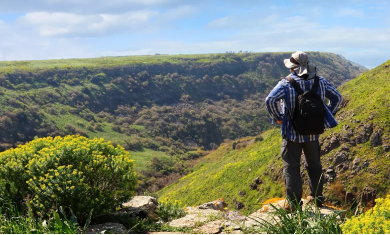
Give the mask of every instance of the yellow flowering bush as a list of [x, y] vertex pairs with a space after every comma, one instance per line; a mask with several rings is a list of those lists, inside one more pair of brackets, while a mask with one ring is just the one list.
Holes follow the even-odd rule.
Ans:
[[19, 200], [27, 195], [27, 204], [37, 214], [52, 209], [56, 209], [61, 206], [70, 208], [75, 212], [76, 216], [82, 220], [88, 216], [89, 212], [93, 209], [93, 214], [98, 215], [113, 210], [118, 205], [130, 199], [136, 187], [137, 179], [134, 169], [134, 164], [129, 153], [119, 145], [115, 147], [101, 138], [90, 139], [80, 136], [67, 136], [65, 137], [49, 137], [37, 139], [13, 149], [0, 153], [0, 177], [3, 186], [13, 199]]
[[165, 222], [171, 221], [185, 216], [186, 214], [183, 204], [177, 200], [175, 200], [175, 202], [164, 201], [160, 200], [158, 204], [159, 204], [159, 209], [158, 214], [160, 219]]
[[343, 233], [348, 234], [390, 234], [390, 194], [384, 199], [382, 198], [376, 199], [376, 204], [373, 208], [361, 215], [356, 217], [352, 217], [352, 218], [346, 221], [344, 225], [342, 225], [342, 229]]

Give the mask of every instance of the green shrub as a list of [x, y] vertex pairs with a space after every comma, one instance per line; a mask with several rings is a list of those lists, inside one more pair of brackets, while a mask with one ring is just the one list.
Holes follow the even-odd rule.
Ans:
[[184, 209], [182, 203], [176, 200], [174, 203], [170, 202], [166, 202], [162, 201], [159, 202], [159, 208], [158, 215], [159, 217], [162, 221], [167, 222], [183, 217], [187, 214]]
[[19, 200], [27, 195], [27, 203], [34, 213], [39, 214], [50, 209], [57, 209], [61, 206], [73, 209], [79, 219], [84, 220], [92, 209], [96, 215], [110, 211], [123, 202], [130, 199], [136, 186], [137, 182], [133, 161], [128, 153], [119, 145], [115, 147], [109, 142], [105, 142], [103, 138], [91, 140], [81, 136], [68, 136], [64, 137], [50, 137], [38, 139], [10, 150], [0, 153], [0, 179], [5, 186], [9, 185], [9, 197]]
[[256, 137], [255, 140], [255, 142], [263, 141], [264, 140], [263, 137]]

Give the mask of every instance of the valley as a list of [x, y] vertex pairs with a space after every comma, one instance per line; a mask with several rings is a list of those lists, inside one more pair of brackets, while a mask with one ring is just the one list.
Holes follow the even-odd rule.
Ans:
[[[92, 138], [96, 137], [111, 141], [114, 145], [119, 144], [131, 152], [132, 157], [136, 160], [136, 170], [141, 175], [138, 193], [142, 193], [146, 190], [154, 192], [188, 174], [196, 159], [213, 151], [225, 141], [251, 136], [255, 136], [273, 127], [264, 106], [264, 99], [267, 93], [279, 79], [284, 77], [287, 73], [282, 61], [291, 53], [224, 53], [226, 54], [133, 56], [125, 57], [106, 57], [90, 59], [72, 59], [60, 60], [0, 62], [0, 121], [0, 150], [5, 150], [39, 137], [77, 134]], [[356, 77], [367, 69], [332, 53], [310, 52], [310, 56], [319, 69], [319, 74], [326, 77], [337, 86]]]

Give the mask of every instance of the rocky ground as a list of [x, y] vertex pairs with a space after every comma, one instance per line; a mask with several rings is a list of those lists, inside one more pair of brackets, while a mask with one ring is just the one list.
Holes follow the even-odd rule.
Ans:
[[[227, 204], [222, 198], [199, 206], [189, 207], [185, 208], [186, 214], [184, 217], [169, 222], [170, 228], [189, 228], [193, 233], [216, 234], [242, 234], [246, 232], [254, 231], [258, 233], [262, 233], [262, 225], [259, 223], [264, 221], [277, 224], [278, 220], [274, 215], [275, 208], [283, 208], [286, 202], [284, 198], [275, 198], [265, 202], [261, 209], [249, 215], [244, 215], [237, 211], [230, 211], [226, 210]], [[135, 216], [147, 216], [156, 220], [156, 223], [161, 223], [156, 216], [158, 209], [158, 204], [155, 198], [143, 196], [138, 196], [133, 198], [130, 202], [124, 204], [125, 208], [112, 214], [109, 218], [111, 219], [118, 216], [124, 216], [124, 214]], [[122, 234], [127, 232], [125, 227], [121, 223], [109, 222], [91, 225], [87, 229], [86, 233], [90, 234], [107, 233], [111, 233]], [[333, 214], [336, 209], [325, 206], [319, 208], [322, 216]], [[304, 201], [303, 210], [308, 209], [314, 211], [317, 209], [312, 205]], [[153, 234], [159, 234], [160, 232], [149, 232]], [[169, 232], [161, 232], [167, 234]]]

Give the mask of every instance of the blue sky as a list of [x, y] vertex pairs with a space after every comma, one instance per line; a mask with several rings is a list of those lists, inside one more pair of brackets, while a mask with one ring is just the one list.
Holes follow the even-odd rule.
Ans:
[[223, 53], [227, 51], [275, 52], [284, 51], [322, 51], [340, 54], [348, 59], [370, 68], [375, 67], [390, 59], [390, 2], [383, 0], [331, 0], [323, 1], [301, 0], [191, 0], [44, 0], [0, 0], [0, 60], [23, 60], [73, 58], [84, 58], [105, 56], [171, 54]]

